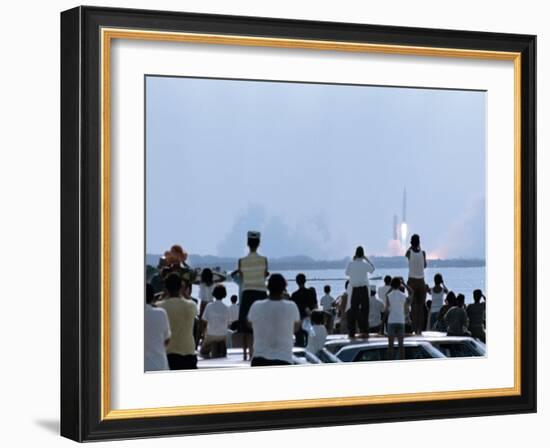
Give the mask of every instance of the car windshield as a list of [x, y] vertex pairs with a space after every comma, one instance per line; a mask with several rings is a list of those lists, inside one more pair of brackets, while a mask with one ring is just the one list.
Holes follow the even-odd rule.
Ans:
[[[368, 348], [360, 350], [354, 359], [354, 362], [371, 361], [383, 361], [388, 360], [388, 351], [387, 347], [379, 347], [375, 348]], [[424, 359], [433, 357], [423, 346], [405, 346], [405, 359]], [[399, 359], [399, 351], [396, 345], [393, 352], [393, 359], [395, 360]]]
[[441, 351], [446, 357], [465, 357], [480, 356], [472, 347], [465, 343], [457, 343], [441, 342], [439, 343], [434, 343], [437, 349]]

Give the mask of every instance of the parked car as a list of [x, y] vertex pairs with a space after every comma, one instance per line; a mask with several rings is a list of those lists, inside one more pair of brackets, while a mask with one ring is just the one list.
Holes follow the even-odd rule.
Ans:
[[342, 348], [349, 345], [355, 345], [365, 343], [369, 341], [376, 340], [380, 338], [373, 338], [367, 339], [359, 338], [351, 339], [344, 335], [329, 335], [325, 343], [324, 347], [329, 353], [335, 354]]
[[[379, 339], [357, 344], [353, 343], [341, 348], [336, 354], [339, 359], [344, 362], [384, 361], [388, 361], [388, 341], [381, 338]], [[446, 358], [443, 354], [429, 343], [422, 341], [413, 341], [405, 339], [404, 343], [405, 355], [405, 359], [419, 359]], [[399, 350], [396, 343], [394, 347], [393, 359], [399, 359]]]
[[448, 336], [443, 333], [427, 332], [420, 336], [414, 336], [407, 339], [428, 342], [440, 351], [447, 357], [478, 357], [486, 355], [486, 346], [481, 342], [469, 336]]
[[[232, 348], [227, 350], [227, 356], [222, 358], [210, 358], [206, 359], [199, 356], [198, 363], [198, 369], [231, 368], [241, 368], [250, 367], [250, 360], [243, 360], [243, 353], [242, 348]], [[317, 356], [308, 351], [305, 348], [295, 347], [293, 349], [293, 364], [297, 365], [310, 364], [319, 364], [327, 362], [342, 362], [333, 355], [327, 352], [329, 354], [321, 353]]]
[[[445, 332], [424, 332], [422, 336], [413, 335], [405, 337], [405, 341], [421, 341], [430, 343], [437, 349], [441, 351], [445, 357], [477, 357], [486, 355], [486, 348], [485, 344], [471, 337], [465, 336], [447, 336]], [[371, 341], [384, 341], [387, 345], [387, 337], [373, 336], [369, 339], [351, 339], [343, 335], [330, 335], [325, 345], [325, 349], [334, 354], [335, 354], [343, 347], [365, 343]]]

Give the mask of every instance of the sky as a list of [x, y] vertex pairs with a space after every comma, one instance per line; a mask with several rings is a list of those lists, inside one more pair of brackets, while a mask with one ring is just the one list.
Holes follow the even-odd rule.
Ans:
[[201, 255], [240, 256], [246, 251], [246, 232], [250, 229], [262, 231], [261, 252], [270, 257], [306, 255], [316, 259], [336, 259], [353, 255], [356, 245], [363, 245], [368, 255], [400, 255], [404, 249], [393, 240], [393, 214], [401, 220], [403, 189], [407, 190], [407, 221], [409, 232], [420, 234], [423, 247], [431, 258], [483, 258], [485, 252], [486, 92], [392, 87], [159, 77], [147, 76], [146, 83], [146, 252], [153, 254], [162, 253], [175, 243], [181, 244], [188, 252]]

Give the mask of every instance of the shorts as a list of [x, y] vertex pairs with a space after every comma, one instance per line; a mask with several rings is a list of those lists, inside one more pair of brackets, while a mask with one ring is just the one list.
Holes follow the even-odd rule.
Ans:
[[388, 336], [395, 337], [403, 337], [404, 335], [404, 324], [400, 323], [388, 323]]

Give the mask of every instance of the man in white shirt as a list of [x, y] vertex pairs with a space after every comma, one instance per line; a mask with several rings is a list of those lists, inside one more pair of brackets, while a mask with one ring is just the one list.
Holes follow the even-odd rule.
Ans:
[[383, 314], [385, 310], [385, 305], [383, 301], [379, 299], [376, 295], [376, 288], [373, 286], [371, 289], [371, 294], [369, 304], [369, 331], [373, 333], [382, 333]]
[[145, 371], [150, 371], [169, 370], [169, 367], [166, 352], [166, 348], [170, 339], [171, 333], [167, 314], [163, 309], [152, 306], [154, 299], [154, 288], [149, 284], [146, 285], [146, 301], [144, 315], [144, 367]]
[[358, 246], [353, 259], [348, 265], [345, 273], [349, 278], [349, 282], [351, 290], [350, 304], [350, 308], [348, 312], [348, 336], [354, 339], [356, 332], [356, 327], [358, 327], [362, 337], [368, 338], [369, 328], [369, 285], [368, 274], [375, 270], [374, 266], [365, 255], [363, 247]]
[[222, 301], [227, 295], [226, 289], [223, 285], [219, 284], [213, 288], [212, 295], [216, 300], [208, 304], [206, 307], [202, 318], [205, 322], [206, 327], [205, 336], [200, 352], [205, 357], [215, 358], [218, 357], [225, 357], [227, 353], [226, 339], [228, 326], [230, 322], [229, 317], [229, 309]]
[[408, 308], [408, 296], [400, 290], [406, 288], [411, 293], [409, 287], [398, 277], [394, 277], [391, 282], [391, 288], [385, 297], [386, 307], [388, 311], [388, 359], [393, 360], [394, 340], [397, 336], [400, 359], [405, 359], [404, 340], [404, 333], [406, 317], [406, 308]]
[[292, 353], [294, 342], [294, 333], [300, 328], [300, 315], [297, 305], [292, 301], [283, 299], [283, 294], [286, 288], [286, 281], [281, 274], [273, 274], [269, 277], [268, 284], [269, 295], [267, 299], [260, 300], [253, 303], [248, 314], [248, 320], [252, 326], [254, 336], [253, 355], [251, 362], [252, 367], [259, 366], [292, 365]]

